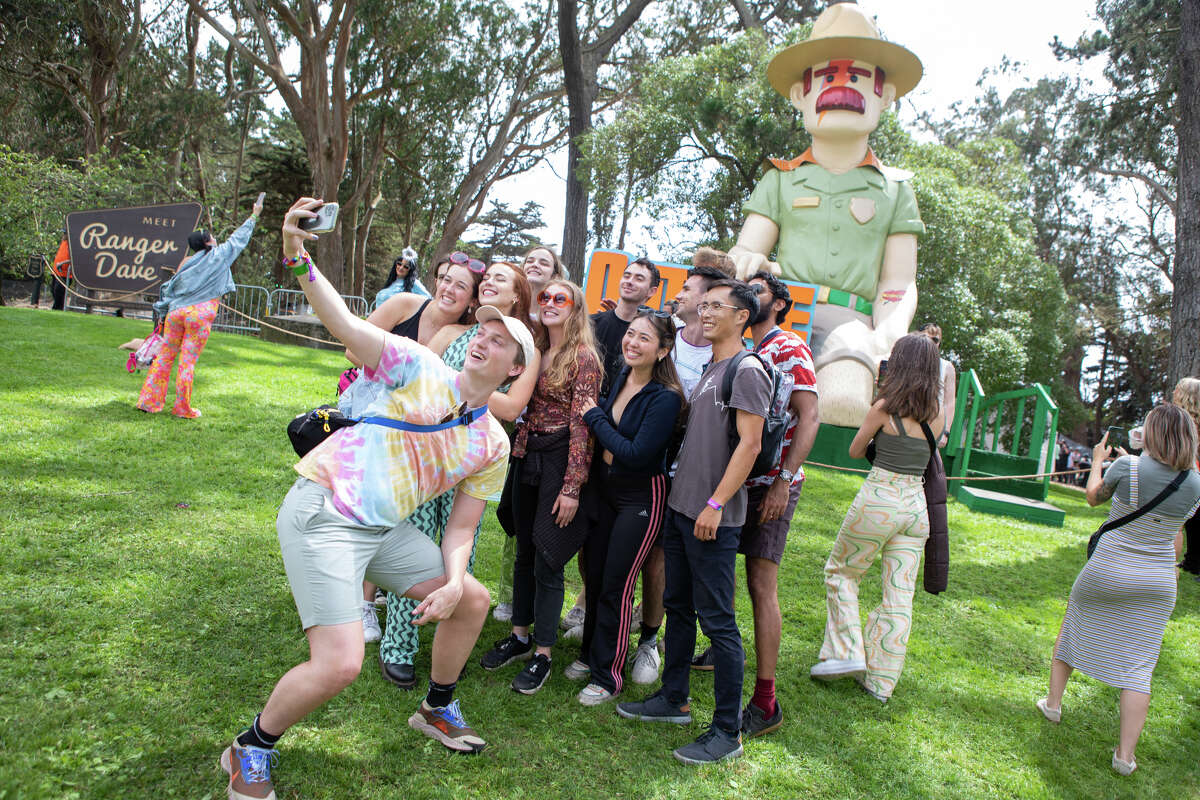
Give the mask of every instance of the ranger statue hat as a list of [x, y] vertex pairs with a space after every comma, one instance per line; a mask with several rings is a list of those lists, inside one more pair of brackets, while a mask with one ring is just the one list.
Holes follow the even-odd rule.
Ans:
[[886, 82], [895, 85], [897, 99], [916, 87], [924, 73], [921, 62], [910, 50], [881, 38], [875, 25], [855, 3], [839, 3], [828, 7], [815, 20], [809, 39], [783, 49], [773, 57], [767, 68], [767, 78], [773, 88], [785, 97], [789, 97], [792, 85], [801, 79], [805, 69], [836, 58], [851, 58], [872, 64], [885, 70]]

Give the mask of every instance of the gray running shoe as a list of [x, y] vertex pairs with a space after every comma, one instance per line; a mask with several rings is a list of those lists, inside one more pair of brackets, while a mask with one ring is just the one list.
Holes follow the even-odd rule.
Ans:
[[781, 705], [776, 699], [776, 709], [774, 714], [769, 717], [756, 705], [752, 702], [747, 704], [742, 713], [741, 733], [748, 739], [753, 738], [771, 733], [781, 727], [783, 720], [783, 714]]
[[691, 743], [677, 749], [673, 753], [674, 757], [682, 763], [690, 765], [702, 765], [739, 757], [743, 754], [740, 734], [728, 734], [711, 725], [708, 730]]
[[684, 703], [679, 705], [671, 703], [661, 690], [640, 701], [620, 703], [617, 707], [617, 713], [623, 718], [640, 721], [661, 722], [666, 722], [684, 725], [691, 723], [692, 719], [690, 712], [690, 698]]

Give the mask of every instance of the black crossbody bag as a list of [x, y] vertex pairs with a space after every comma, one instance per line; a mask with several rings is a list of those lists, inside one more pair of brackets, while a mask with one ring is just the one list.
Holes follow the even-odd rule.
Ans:
[[[1179, 472], [1171, 482], [1161, 492], [1145, 505], [1122, 517], [1105, 523], [1089, 538], [1086, 553], [1089, 560], [1095, 550], [1103, 533], [1122, 526], [1131, 522], [1150, 511], [1158, 505], [1177, 489], [1181, 485], [1187, 474], [1187, 470]], [[1137, 469], [1137, 463], [1131, 464], [1131, 469]]]

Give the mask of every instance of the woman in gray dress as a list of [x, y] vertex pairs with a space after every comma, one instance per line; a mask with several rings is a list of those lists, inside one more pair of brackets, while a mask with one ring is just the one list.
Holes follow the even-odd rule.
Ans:
[[1147, 715], [1151, 677], [1159, 656], [1165, 626], [1175, 604], [1177, 576], [1175, 566], [1182, 548], [1182, 526], [1200, 504], [1200, 475], [1192, 471], [1197, 445], [1197, 429], [1188, 414], [1174, 405], [1161, 405], [1152, 410], [1145, 420], [1145, 450], [1139, 458], [1123, 453], [1101, 478], [1101, 466], [1110, 453], [1106, 435], [1095, 448], [1087, 484], [1087, 500], [1093, 507], [1112, 497], [1109, 520], [1121, 518], [1156, 497], [1180, 472], [1188, 473], [1179, 488], [1151, 511], [1126, 524], [1105, 533], [1073, 585], [1052, 660], [1048, 696], [1036, 702], [1046, 719], [1056, 723], [1061, 720], [1063, 691], [1072, 672], [1076, 669], [1121, 690], [1119, 743], [1112, 756], [1112, 768], [1125, 776], [1137, 769], [1133, 754]]

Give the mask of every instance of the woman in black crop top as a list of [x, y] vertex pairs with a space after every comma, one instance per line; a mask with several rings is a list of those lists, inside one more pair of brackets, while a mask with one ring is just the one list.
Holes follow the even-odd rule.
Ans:
[[[939, 432], [942, 424], [938, 393], [939, 362], [936, 344], [922, 334], [909, 334], [896, 342], [889, 358], [887, 375], [881, 382], [879, 399], [874, 403], [849, 447], [852, 458], [863, 458], [872, 439], [876, 445], [876, 460], [845, 517], [824, 570], [828, 619], [819, 662], [810, 669], [811, 677], [823, 680], [854, 677], [867, 693], [886, 704], [902, 672], [911, 622], [911, 610], [918, 569], [929, 527], [922, 475], [931, 453], [922, 425]], [[881, 563], [883, 594], [881, 603], [869, 614], [865, 628], [861, 625], [857, 598], [860, 579], [878, 556]]]

